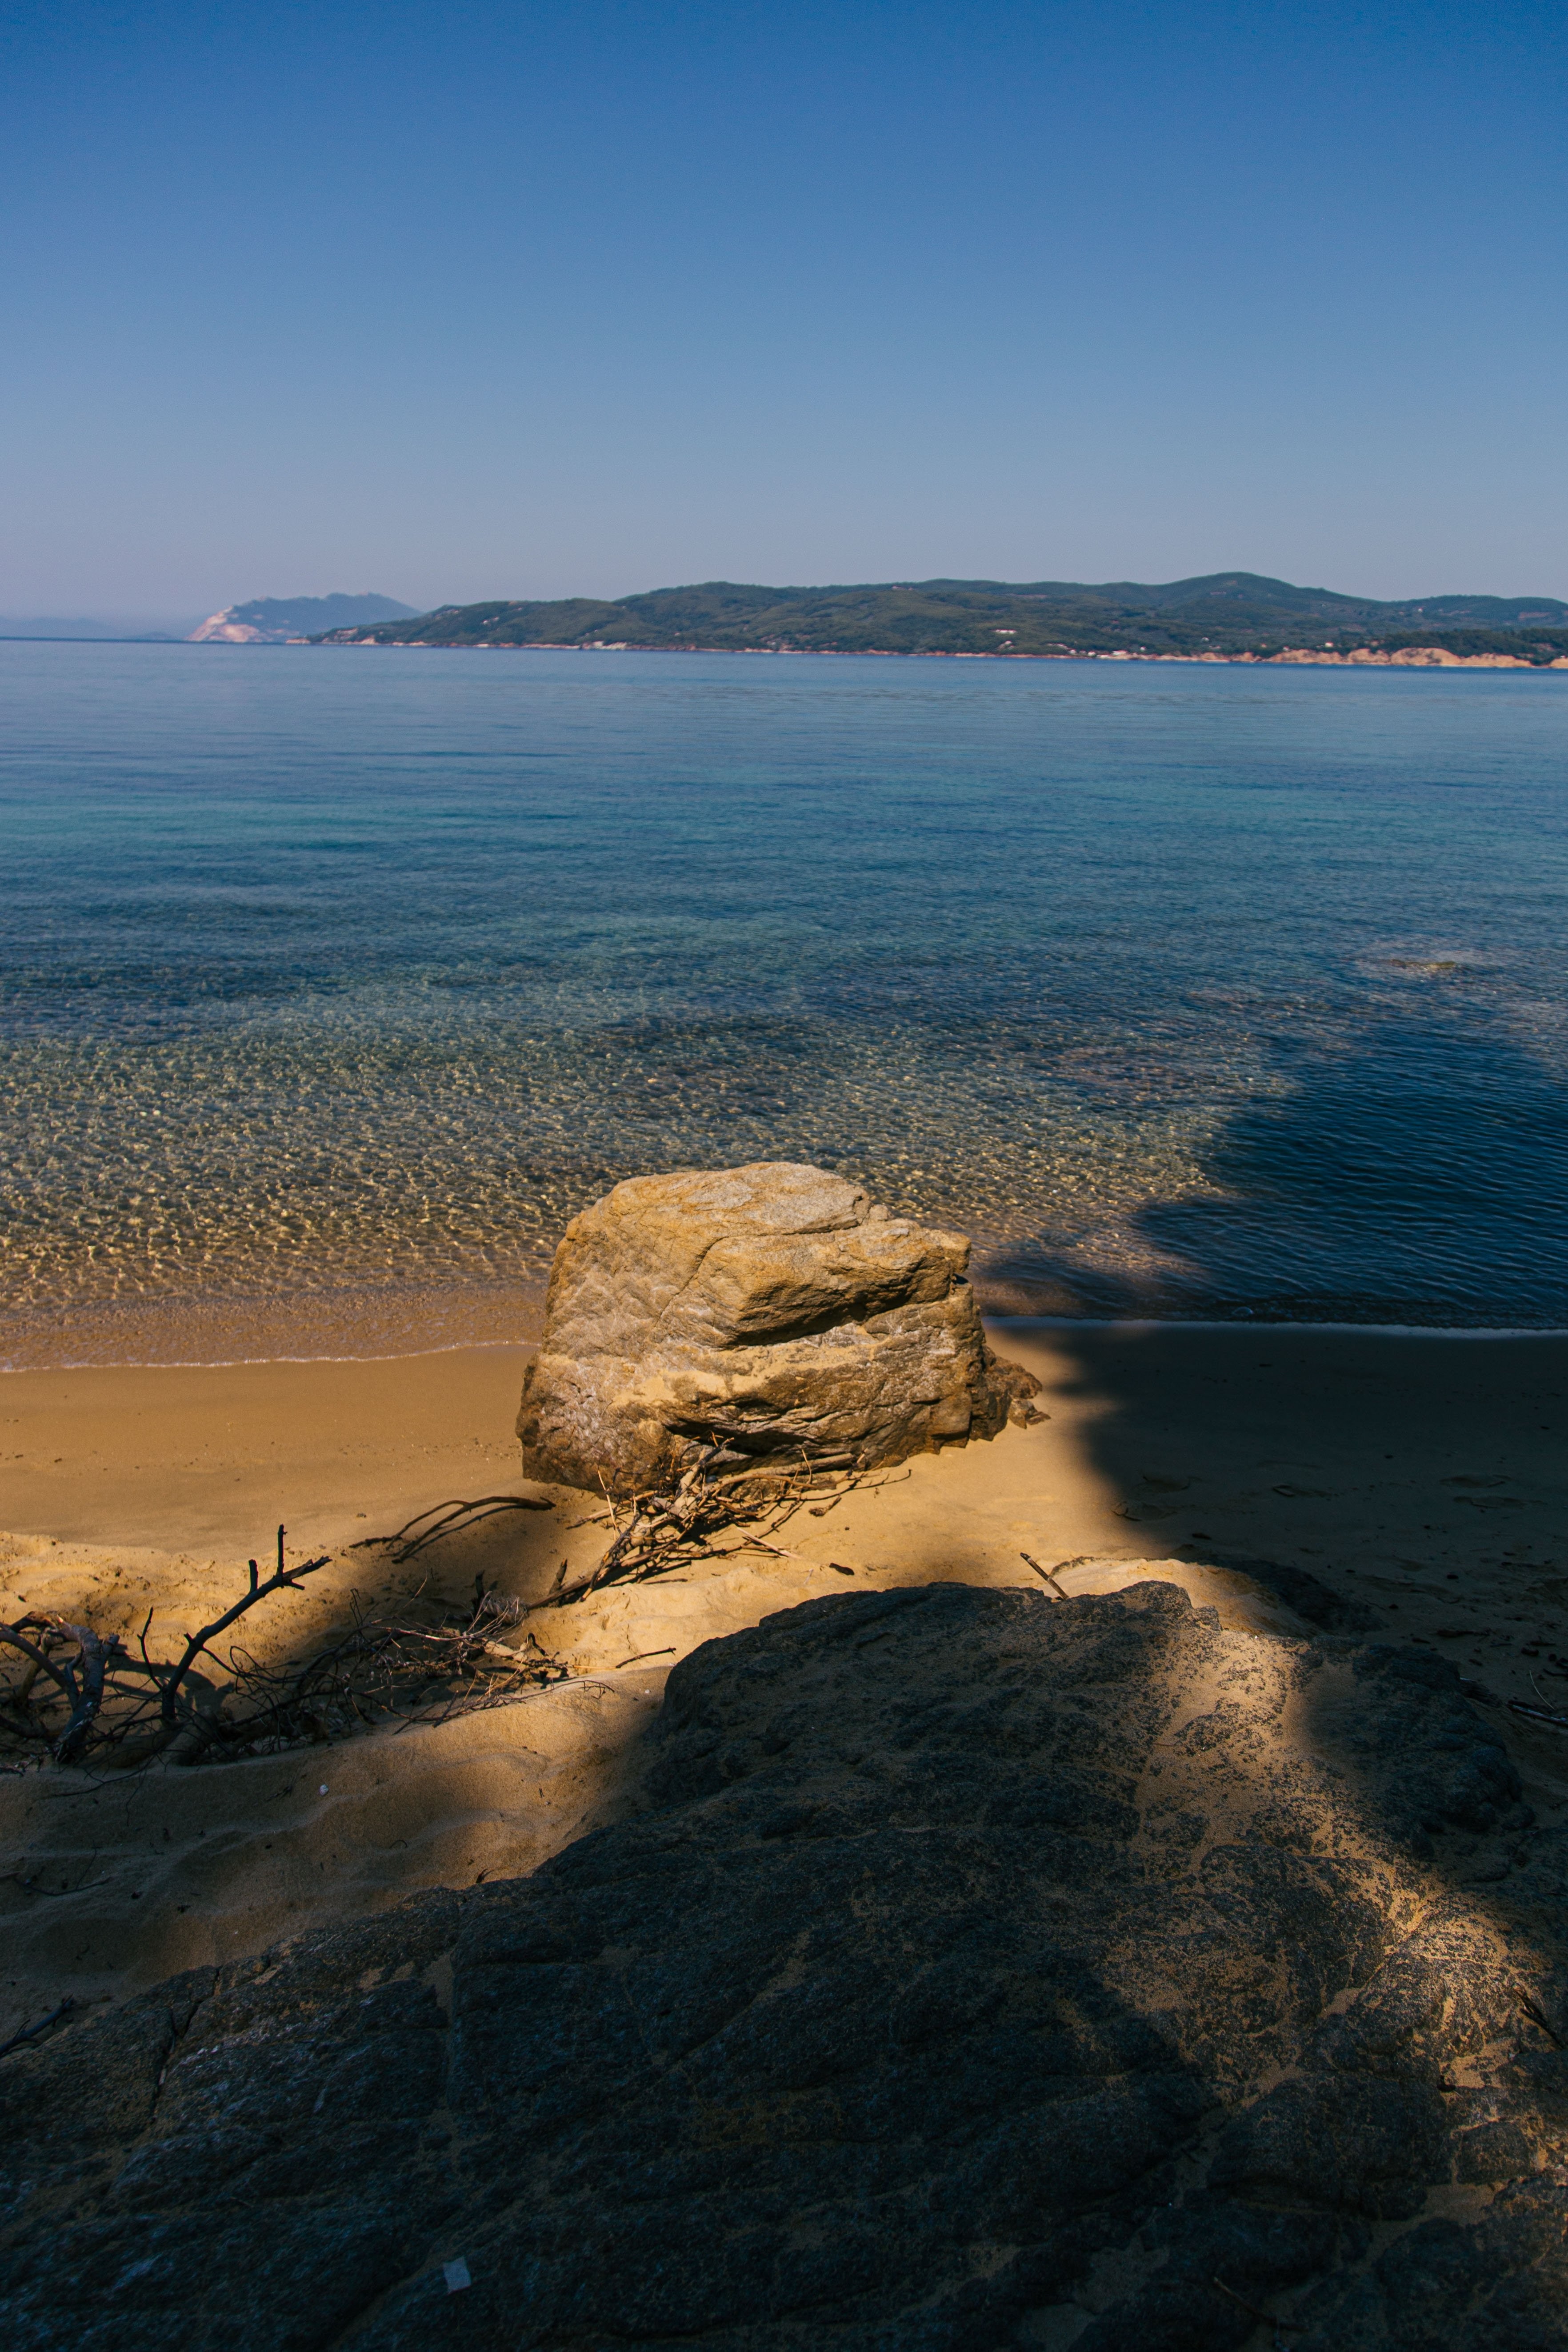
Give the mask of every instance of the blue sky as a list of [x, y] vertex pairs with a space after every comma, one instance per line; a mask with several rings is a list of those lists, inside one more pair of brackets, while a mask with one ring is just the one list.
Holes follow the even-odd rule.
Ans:
[[786, 583], [963, 576], [1158, 579], [1235, 565], [1384, 595], [1463, 589], [1568, 594], [1567, 15], [1550, 5], [86, 5], [0, 8], [2, 612], [192, 614], [242, 597], [373, 588], [416, 604], [502, 594], [602, 593], [718, 576]]

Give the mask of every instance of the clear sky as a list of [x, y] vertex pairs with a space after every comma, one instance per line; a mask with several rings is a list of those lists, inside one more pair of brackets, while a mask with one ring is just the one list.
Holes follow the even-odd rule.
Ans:
[[1102, 0], [958, 5], [684, 0], [441, 7], [397, 0], [1, 6], [0, 612], [192, 614], [247, 596], [375, 589], [417, 605], [499, 595], [605, 594], [712, 577], [796, 583], [958, 576], [1162, 579], [1233, 566], [1384, 596], [1459, 590], [1568, 594], [1568, 16], [1558, 0], [1449, 5]]

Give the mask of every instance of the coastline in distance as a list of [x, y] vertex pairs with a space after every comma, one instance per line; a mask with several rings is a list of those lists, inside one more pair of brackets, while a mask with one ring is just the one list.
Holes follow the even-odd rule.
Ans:
[[1568, 604], [1551, 598], [1450, 594], [1398, 603], [1361, 598], [1239, 572], [1162, 584], [1044, 583], [1029, 585], [944, 580], [882, 585], [778, 588], [722, 583], [660, 589], [616, 600], [495, 601], [359, 621], [348, 615], [311, 635], [323, 644], [654, 650], [1286, 661], [1408, 667], [1568, 667]]

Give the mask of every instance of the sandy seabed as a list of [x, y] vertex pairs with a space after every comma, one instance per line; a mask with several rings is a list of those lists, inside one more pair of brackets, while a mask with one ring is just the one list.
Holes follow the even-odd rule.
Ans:
[[[1568, 1791], [1568, 1737], [1510, 1713], [1509, 1699], [1568, 1709], [1568, 1337], [1019, 1324], [992, 1326], [993, 1342], [1041, 1376], [1045, 1421], [905, 1465], [788, 1529], [786, 1559], [740, 1551], [540, 1616], [540, 1637], [579, 1680], [489, 1713], [237, 1763], [95, 1776], [51, 1769], [0, 1780], [0, 2038], [62, 1998], [95, 2001], [390, 1904], [415, 1889], [519, 1874], [636, 1800], [640, 1743], [671, 1665], [698, 1644], [819, 1593], [945, 1579], [1001, 1587], [1033, 1581], [1027, 1550], [1076, 1595], [1155, 1577], [1176, 1581], [1229, 1626], [1297, 1636], [1314, 1630], [1247, 1561], [1294, 1568], [1382, 1621], [1382, 1638], [1429, 1647], [1483, 1689], [1541, 1820], [1556, 1821]], [[507, 1492], [520, 1474], [511, 1425], [528, 1348], [490, 1345], [381, 1360], [13, 1371], [0, 1381], [0, 1616], [43, 1609], [132, 1634], [153, 1607], [166, 1638], [218, 1612], [285, 1521], [290, 1559], [331, 1552], [331, 1568], [272, 1604], [255, 1646], [295, 1650], [342, 1615], [351, 1591], [374, 1600], [426, 1574], [456, 1600], [479, 1575], [525, 1601], [593, 1564], [606, 1539], [594, 1501], [561, 1488], [552, 1511], [503, 1516], [395, 1570], [379, 1539], [443, 1499]]]

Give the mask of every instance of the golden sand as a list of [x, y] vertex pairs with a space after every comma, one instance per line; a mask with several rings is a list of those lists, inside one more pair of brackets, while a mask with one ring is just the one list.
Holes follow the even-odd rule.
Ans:
[[[1280, 1561], [1379, 1612], [1391, 1638], [1426, 1646], [1497, 1696], [1568, 1709], [1552, 1654], [1568, 1656], [1568, 1339], [1259, 1329], [1035, 1328], [992, 1332], [1046, 1382], [1039, 1425], [901, 1465], [779, 1537], [788, 1558], [743, 1551], [536, 1616], [538, 1636], [580, 1680], [491, 1713], [237, 1763], [101, 1776], [51, 1770], [0, 1780], [0, 2035], [68, 1993], [91, 2000], [394, 1901], [412, 1889], [523, 1871], [636, 1793], [640, 1742], [670, 1666], [698, 1643], [818, 1594], [943, 1577], [996, 1585], [1032, 1581], [1028, 1550], [1076, 1594], [1152, 1575], [1173, 1579], [1228, 1623], [1297, 1636], [1310, 1628], [1236, 1562]], [[0, 1616], [44, 1607], [132, 1633], [153, 1607], [166, 1639], [225, 1607], [285, 1520], [290, 1558], [330, 1551], [331, 1568], [269, 1606], [255, 1645], [291, 1650], [341, 1615], [351, 1590], [376, 1599], [426, 1571], [455, 1599], [480, 1575], [524, 1600], [592, 1564], [606, 1538], [593, 1501], [561, 1488], [554, 1511], [505, 1515], [395, 1571], [377, 1539], [440, 1500], [506, 1491], [519, 1477], [510, 1429], [527, 1349], [495, 1346], [380, 1361], [20, 1372], [0, 1376]], [[1532, 1727], [1500, 1705], [1490, 1711], [1545, 1819], [1563, 1799], [1568, 1735]]]

